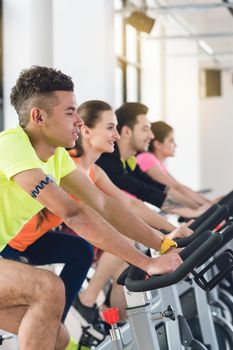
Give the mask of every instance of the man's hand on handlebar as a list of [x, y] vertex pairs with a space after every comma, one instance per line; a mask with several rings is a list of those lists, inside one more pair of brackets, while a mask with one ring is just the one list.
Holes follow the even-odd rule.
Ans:
[[158, 258], [151, 258], [151, 260], [148, 264], [147, 271], [146, 271], [148, 275], [161, 274], [170, 273], [174, 271], [182, 264], [182, 260], [177, 252], [171, 252], [171, 253], [157, 257]]

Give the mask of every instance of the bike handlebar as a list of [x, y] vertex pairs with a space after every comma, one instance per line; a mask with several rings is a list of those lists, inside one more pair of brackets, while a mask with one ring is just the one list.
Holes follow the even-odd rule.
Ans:
[[217, 203], [222, 206], [223, 205], [227, 205], [229, 208], [229, 215], [232, 215], [233, 213], [233, 191], [230, 192]]
[[[162, 288], [172, 285], [180, 281], [186, 277], [198, 264], [202, 260], [217, 246], [221, 243], [222, 239], [223, 239], [221, 234], [217, 232], [213, 235], [209, 230], [202, 235], [196, 239], [193, 243], [182, 251], [180, 255], [185, 259], [184, 261], [174, 272], [162, 275], [154, 275], [149, 278], [145, 280], [146, 273], [140, 269], [134, 266], [131, 266], [128, 271], [127, 275], [125, 279], [125, 286], [131, 291], [135, 292], [139, 292]], [[206, 239], [207, 235], [209, 237]], [[199, 246], [197, 250], [197, 246]]]
[[194, 240], [201, 234], [205, 231], [214, 229], [220, 222], [227, 218], [228, 214], [228, 206], [224, 205], [220, 207], [218, 205], [214, 205], [215, 211], [209, 216], [204, 216], [205, 220], [200, 225], [193, 233], [193, 234], [187, 237], [175, 239], [176, 243], [177, 243], [178, 247], [184, 247], [191, 243]]
[[209, 217], [210, 216], [221, 206], [217, 204], [214, 204], [207, 210], [202, 214], [194, 220], [194, 221], [189, 227], [190, 229], [194, 231], [199, 228], [199, 226], [203, 224]]
[[230, 224], [222, 233], [221, 231], [222, 237], [222, 241], [219, 246], [214, 248], [205, 258], [204, 261], [200, 261], [200, 262], [197, 267], [201, 266], [203, 263], [204, 262], [208, 260], [208, 259], [225, 245], [233, 239], [233, 224]]

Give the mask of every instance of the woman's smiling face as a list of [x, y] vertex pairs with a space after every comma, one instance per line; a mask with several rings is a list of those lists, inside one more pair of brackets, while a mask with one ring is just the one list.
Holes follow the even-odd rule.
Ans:
[[87, 137], [92, 148], [96, 151], [102, 153], [106, 152], [107, 153], [112, 153], [114, 150], [114, 145], [116, 141], [120, 137], [117, 128], [117, 119], [115, 113], [111, 110], [101, 112], [100, 116], [94, 127], [90, 128], [84, 125], [81, 129], [83, 140]]

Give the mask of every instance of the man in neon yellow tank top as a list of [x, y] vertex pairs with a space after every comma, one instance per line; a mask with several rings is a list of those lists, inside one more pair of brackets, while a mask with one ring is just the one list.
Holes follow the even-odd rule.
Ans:
[[[58, 216], [73, 230], [96, 246], [120, 257], [128, 262], [138, 266], [149, 274], [170, 272], [175, 270], [181, 263], [179, 255], [175, 253], [152, 259], [145, 256], [132, 246], [118, 231], [134, 240], [138, 241], [165, 253], [175, 243], [171, 240], [167, 239], [160, 232], [149, 227], [132, 215], [129, 209], [119, 206], [116, 201], [100, 192], [82, 172], [76, 168], [64, 147], [73, 148], [83, 122], [77, 113], [77, 107], [72, 79], [59, 71], [49, 68], [36, 66], [22, 72], [11, 93], [11, 102], [19, 115], [19, 124], [17, 128], [5, 131], [0, 134], [0, 254], [5, 245], [15, 236], [29, 219], [45, 207]], [[20, 350], [58, 350], [66, 348], [69, 338], [63, 326], [60, 326], [60, 320], [64, 305], [64, 290], [61, 281], [51, 273], [18, 263], [0, 259], [0, 328], [18, 334]], [[75, 195], [83, 203], [77, 203], [68, 193]]]

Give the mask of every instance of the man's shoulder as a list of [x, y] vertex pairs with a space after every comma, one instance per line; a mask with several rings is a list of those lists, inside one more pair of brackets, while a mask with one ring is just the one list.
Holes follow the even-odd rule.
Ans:
[[96, 163], [98, 164], [99, 163], [105, 162], [107, 161], [108, 162], [116, 160], [118, 161], [119, 160], [120, 162], [120, 157], [118, 152], [115, 150], [114, 152], [110, 153], [103, 153], [97, 161]]
[[6, 152], [13, 149], [16, 151], [28, 149], [29, 144], [27, 134], [19, 127], [15, 128], [7, 129], [0, 133], [0, 148], [5, 152]]
[[99, 166], [110, 176], [114, 174], [118, 173], [122, 171], [122, 164], [120, 158], [118, 154], [114, 152], [115, 153], [106, 153], [102, 154], [100, 158], [97, 160], [96, 164]]
[[4, 139], [5, 140], [9, 138], [9, 139], [13, 138], [18, 139], [23, 139], [28, 136], [26, 134], [20, 126], [13, 128], [11, 128], [7, 129], [1, 132], [0, 133], [0, 139]]
[[0, 132], [0, 137], [7, 135], [13, 135], [18, 133], [18, 129], [17, 127], [15, 128], [11, 128], [4, 130]]

